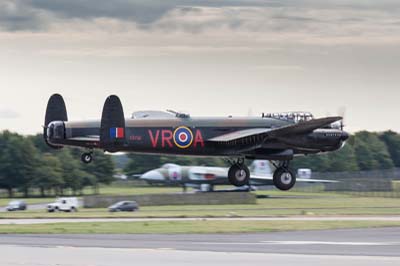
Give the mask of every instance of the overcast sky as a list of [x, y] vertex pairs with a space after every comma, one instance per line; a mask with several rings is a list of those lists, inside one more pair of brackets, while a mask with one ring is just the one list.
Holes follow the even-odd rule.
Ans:
[[400, 2], [396, 0], [323, 0], [270, 0], [176, 0], [170, 1], [123, 0], [0, 0], [0, 129], [8, 129], [25, 134], [40, 132], [43, 124], [45, 107], [48, 97], [55, 92], [64, 94], [70, 119], [75, 120], [99, 117], [105, 99], [110, 93], [121, 96], [127, 117], [132, 111], [146, 109], [171, 109], [188, 111], [193, 115], [257, 115], [263, 112], [298, 110], [312, 111], [316, 116], [336, 115], [339, 109], [346, 109], [347, 129], [353, 131], [364, 129], [377, 131], [389, 129], [400, 131], [400, 86]]

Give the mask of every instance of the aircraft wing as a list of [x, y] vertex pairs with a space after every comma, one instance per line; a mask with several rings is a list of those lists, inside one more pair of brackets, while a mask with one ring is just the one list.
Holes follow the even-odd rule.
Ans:
[[310, 132], [314, 130], [330, 124], [337, 121], [342, 119], [342, 117], [327, 117], [325, 118], [315, 119], [308, 121], [301, 122], [278, 128], [269, 129], [267, 128], [257, 128], [242, 130], [237, 131], [215, 137], [207, 140], [211, 142], [228, 144], [232, 142], [234, 144], [238, 143], [245, 144], [255, 144], [263, 142], [266, 138], [276, 138], [281, 136], [292, 135]]
[[254, 136], [267, 133], [267, 132], [271, 131], [271, 129], [261, 128], [253, 128], [255, 129], [251, 129], [241, 130], [237, 131], [215, 137], [211, 139], [209, 139], [209, 141], [216, 142], [227, 142], [252, 136]]

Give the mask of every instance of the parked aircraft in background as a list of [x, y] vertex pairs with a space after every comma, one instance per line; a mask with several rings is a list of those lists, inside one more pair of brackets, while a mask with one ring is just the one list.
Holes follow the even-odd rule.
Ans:
[[66, 145], [86, 148], [88, 151], [82, 155], [82, 161], [89, 164], [92, 160], [92, 150], [96, 148], [109, 152], [125, 151], [123, 152], [170, 154], [190, 156], [217, 156], [227, 158], [231, 166], [225, 174], [231, 184], [239, 187], [250, 183], [250, 172], [245, 163], [245, 159], [263, 159], [272, 161], [276, 168], [273, 177], [275, 186], [283, 190], [287, 190], [293, 187], [296, 181], [296, 176], [289, 168], [289, 163], [295, 155], [312, 154], [337, 150], [342, 147], [348, 135], [343, 129], [342, 123], [337, 124], [343, 117], [328, 117], [316, 119], [308, 112], [297, 112], [264, 114], [259, 117], [245, 117], [241, 118], [225, 117], [192, 117], [188, 114], [175, 112], [135, 112], [131, 118], [126, 119], [120, 99], [116, 96], [111, 96], [106, 99], [103, 109], [101, 120], [69, 122], [64, 101], [61, 95], [55, 94], [49, 100], [45, 116], [44, 139], [49, 146], [58, 149]]
[[[230, 184], [227, 178], [228, 168], [201, 166], [182, 166], [174, 164], [166, 164], [161, 167], [147, 172], [140, 176], [140, 179], [152, 184], [161, 184], [165, 186], [174, 186], [181, 185], [186, 191], [186, 187], [192, 187], [201, 188], [202, 190], [213, 191], [215, 186], [220, 185], [228, 185]], [[274, 183], [271, 165], [268, 160], [254, 160], [250, 167], [250, 187], [265, 186], [271, 186], [273, 185], [280, 189], [280, 187], [275, 185]], [[298, 178], [296, 182], [305, 183], [332, 183], [337, 182], [330, 180], [318, 180], [307, 178]]]

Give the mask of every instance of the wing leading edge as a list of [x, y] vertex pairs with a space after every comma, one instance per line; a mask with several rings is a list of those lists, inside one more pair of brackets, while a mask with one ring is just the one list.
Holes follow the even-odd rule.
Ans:
[[338, 121], [342, 119], [342, 117], [327, 117], [325, 118], [315, 119], [308, 121], [301, 122], [287, 126], [282, 127], [273, 129], [263, 128], [257, 128], [241, 130], [222, 135], [210, 139], [207, 141], [218, 143], [222, 143], [226, 144], [239, 142], [245, 144], [246, 142], [251, 143], [255, 143], [263, 141], [267, 138], [274, 138], [282, 136], [300, 134], [310, 132], [314, 130]]

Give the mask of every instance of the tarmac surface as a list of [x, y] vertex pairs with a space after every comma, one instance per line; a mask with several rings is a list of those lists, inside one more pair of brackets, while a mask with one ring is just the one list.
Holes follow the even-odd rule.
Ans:
[[140, 222], [163, 221], [212, 221], [396, 221], [400, 222], [400, 215], [366, 216], [362, 216], [356, 215], [358, 216], [296, 216], [274, 217], [244, 217], [198, 218], [57, 218], [23, 219], [0, 219], [0, 225], [13, 224], [17, 224], [21, 225], [26, 224], [38, 224], [61, 223], [74, 223], [97, 222]]
[[314, 265], [400, 265], [400, 228], [381, 228], [377, 229], [353, 229], [264, 233], [244, 234], [177, 234], [95, 235], [0, 235], [0, 265], [10, 266], [19, 265], [38, 265], [42, 266], [53, 265], [108, 265], [131, 265], [136, 264], [147, 265], [241, 265], [250, 263], [254, 265]]

